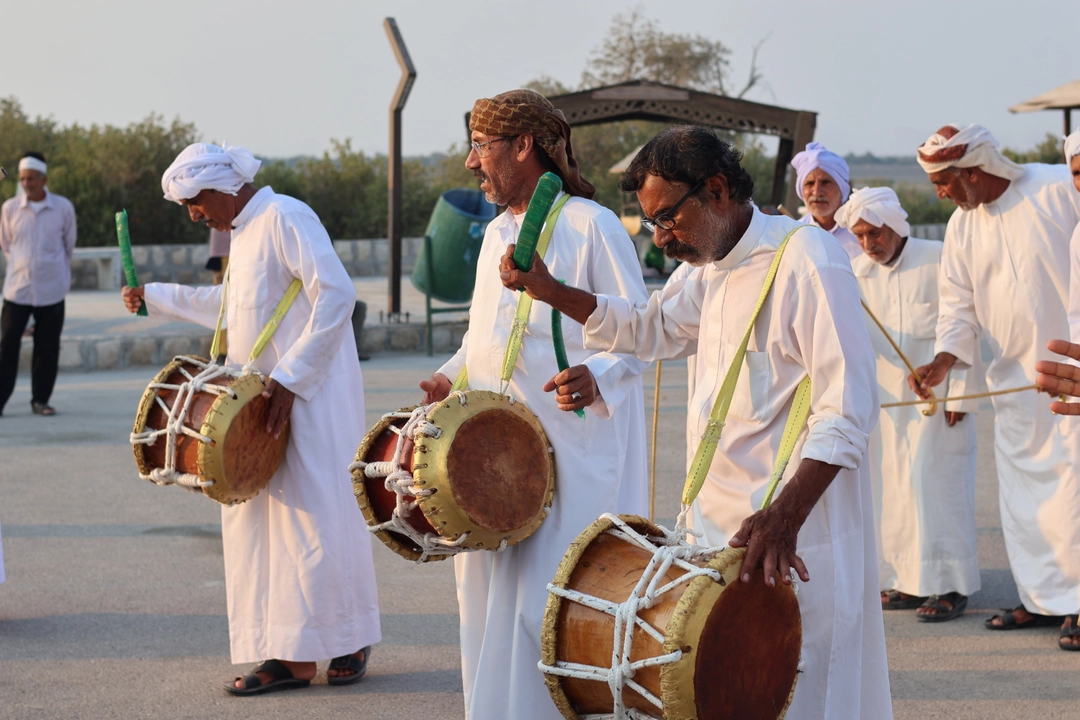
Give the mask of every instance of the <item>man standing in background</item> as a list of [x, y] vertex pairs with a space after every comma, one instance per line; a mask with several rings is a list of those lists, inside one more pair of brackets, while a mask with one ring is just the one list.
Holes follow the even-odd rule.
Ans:
[[6, 201], [0, 209], [0, 246], [7, 262], [0, 319], [0, 415], [14, 389], [18, 368], [22, 337], [30, 317], [34, 318], [31, 407], [35, 414], [50, 416], [57, 412], [49, 404], [57, 373], [66, 297], [71, 285], [70, 262], [76, 242], [76, 221], [74, 207], [70, 201], [47, 190], [47, 167], [43, 154], [28, 151], [19, 164], [19, 181], [26, 194]]
[[798, 196], [805, 204], [807, 213], [803, 220], [826, 231], [838, 240], [850, 259], [862, 256], [862, 249], [853, 234], [836, 222], [835, 216], [840, 207], [847, 201], [850, 193], [849, 167], [843, 158], [827, 149], [820, 142], [807, 143], [805, 150], [795, 155], [791, 163], [797, 174], [796, 188]]

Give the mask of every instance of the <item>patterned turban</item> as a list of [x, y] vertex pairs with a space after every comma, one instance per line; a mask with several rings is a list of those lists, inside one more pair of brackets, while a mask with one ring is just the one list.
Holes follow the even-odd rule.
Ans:
[[571, 130], [562, 112], [554, 108], [551, 102], [538, 93], [530, 90], [519, 89], [476, 101], [470, 116], [469, 130], [493, 136], [515, 136], [525, 134], [531, 135], [557, 168], [557, 173], [563, 182], [564, 190], [571, 195], [592, 198], [596, 189], [581, 177], [570, 141]]
[[943, 171], [951, 167], [963, 168], [978, 167], [989, 174], [1010, 180], [1016, 180], [1024, 176], [1025, 171], [1023, 167], [1005, 157], [999, 150], [999, 143], [986, 128], [972, 124], [961, 129], [953, 125], [946, 125], [930, 136], [927, 140], [917, 151], [917, 159], [921, 167], [929, 174]]

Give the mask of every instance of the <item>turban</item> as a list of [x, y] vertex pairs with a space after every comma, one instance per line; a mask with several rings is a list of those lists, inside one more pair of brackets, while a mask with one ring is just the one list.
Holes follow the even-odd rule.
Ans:
[[226, 144], [222, 147], [205, 143], [195, 143], [184, 149], [164, 173], [162, 177], [162, 187], [165, 199], [179, 203], [183, 200], [195, 197], [200, 191], [210, 189], [235, 196], [243, 185], [252, 181], [261, 164], [249, 151], [241, 147]]
[[18, 164], [18, 170], [33, 170], [45, 175], [47, 174], [47, 164], [39, 159], [32, 157], [23, 157]]
[[838, 155], [826, 149], [821, 143], [812, 142], [807, 144], [805, 150], [796, 154], [791, 163], [797, 172], [796, 189], [799, 198], [805, 201], [802, 188], [805, 178], [815, 169], [820, 169], [827, 173], [839, 186], [841, 193], [841, 202], [846, 201], [850, 192], [849, 167], [845, 160]]
[[901, 237], [909, 237], [910, 227], [906, 219], [907, 214], [902, 207], [894, 190], [888, 187], [862, 188], [854, 191], [848, 200], [837, 212], [835, 218], [836, 222], [849, 230], [861, 219], [876, 227], [888, 226]]
[[1073, 132], [1066, 138], [1064, 146], [1064, 151], [1066, 163], [1071, 163], [1071, 159], [1075, 156], [1080, 154], [1080, 130], [1078, 130]]
[[554, 108], [550, 101], [535, 91], [520, 89], [477, 100], [470, 115], [469, 128], [473, 131], [495, 136], [513, 136], [529, 134], [555, 165], [567, 193], [591, 199], [596, 189], [581, 177], [570, 141], [571, 130], [562, 112]]
[[1023, 167], [1003, 156], [999, 150], [1000, 144], [986, 128], [973, 124], [961, 129], [953, 125], [946, 125], [933, 134], [917, 151], [918, 162], [928, 174], [942, 171], [951, 167], [964, 168], [978, 167], [989, 174], [1011, 180], [1016, 180], [1024, 176], [1025, 171]]

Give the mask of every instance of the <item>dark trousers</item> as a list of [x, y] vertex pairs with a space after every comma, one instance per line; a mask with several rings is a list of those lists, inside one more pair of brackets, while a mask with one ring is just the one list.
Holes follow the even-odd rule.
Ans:
[[57, 375], [60, 349], [60, 338], [64, 320], [65, 301], [47, 306], [35, 306], [23, 305], [4, 300], [0, 318], [0, 413], [14, 390], [17, 376], [22, 336], [32, 315], [35, 321], [33, 338], [32, 375], [32, 401], [47, 405], [53, 391]]

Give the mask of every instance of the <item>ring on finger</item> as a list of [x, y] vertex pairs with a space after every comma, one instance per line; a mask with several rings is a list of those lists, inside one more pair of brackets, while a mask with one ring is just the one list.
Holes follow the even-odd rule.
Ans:
[[571, 399], [575, 401], [575, 402], [581, 400], [582, 396], [580, 392], [579, 392], [574, 391], [571, 395]]

